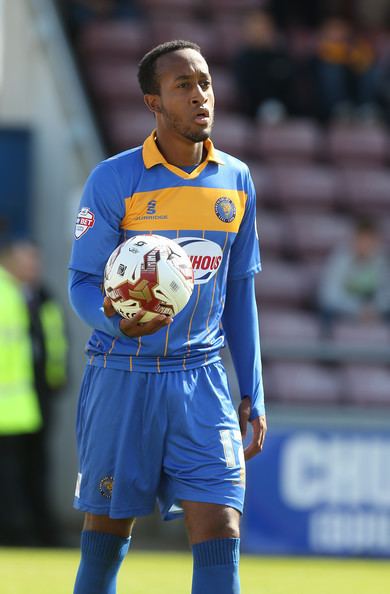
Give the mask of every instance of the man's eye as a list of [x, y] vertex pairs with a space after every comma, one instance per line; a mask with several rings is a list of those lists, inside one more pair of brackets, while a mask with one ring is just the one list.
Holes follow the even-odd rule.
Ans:
[[211, 83], [211, 81], [207, 80], [200, 82], [200, 85], [202, 89], [206, 89], [210, 87]]
[[187, 88], [189, 87], [189, 83], [187, 82], [183, 82], [179, 84], [178, 87], [181, 88]]

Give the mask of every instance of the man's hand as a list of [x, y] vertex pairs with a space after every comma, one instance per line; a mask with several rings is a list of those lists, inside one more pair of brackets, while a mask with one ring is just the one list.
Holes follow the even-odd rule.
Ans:
[[[162, 315], [158, 315], [149, 322], [141, 323], [140, 321], [146, 312], [142, 309], [130, 320], [123, 318], [120, 322], [120, 329], [122, 333], [129, 337], [134, 338], [155, 333], [160, 329], [170, 324], [173, 320], [173, 318]], [[117, 313], [112, 304], [111, 300], [106, 296], [103, 303], [104, 312], [107, 317], [111, 317]]]
[[239, 423], [243, 440], [246, 437], [248, 421], [252, 424], [253, 434], [251, 443], [245, 448], [244, 453], [245, 460], [248, 460], [262, 451], [267, 429], [266, 416], [261, 416], [256, 418], [251, 421], [248, 420], [251, 412], [251, 401], [249, 397], [245, 397], [241, 401], [238, 412], [239, 414]]

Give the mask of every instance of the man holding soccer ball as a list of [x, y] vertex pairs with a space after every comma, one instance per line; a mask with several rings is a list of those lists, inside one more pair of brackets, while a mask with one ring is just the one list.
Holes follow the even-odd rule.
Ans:
[[[261, 451], [266, 433], [254, 276], [261, 268], [255, 224], [256, 196], [246, 164], [215, 149], [209, 138], [213, 124], [214, 96], [208, 67], [197, 44], [174, 40], [154, 48], [140, 61], [138, 77], [146, 105], [155, 116], [156, 128], [142, 145], [101, 162], [89, 177], [83, 195], [75, 231], [75, 240], [70, 265], [70, 299], [78, 315], [94, 329], [87, 346], [88, 360], [81, 388], [77, 424], [79, 467], [74, 506], [86, 513], [81, 542], [81, 559], [74, 594], [115, 594], [118, 569], [128, 550], [135, 518], [152, 512], [157, 499], [164, 520], [184, 516], [194, 559], [192, 594], [239, 594], [240, 588], [238, 571], [240, 524], [245, 488], [245, 461]], [[143, 309], [129, 320], [117, 314], [109, 298], [102, 299], [103, 268], [115, 248], [125, 240], [141, 234], [157, 234], [175, 241], [190, 255], [196, 284], [188, 304], [172, 319], [161, 314], [142, 324]], [[226, 338], [236, 368], [242, 399], [237, 420], [220, 355]], [[241, 444], [250, 421], [254, 434], [244, 452]]]

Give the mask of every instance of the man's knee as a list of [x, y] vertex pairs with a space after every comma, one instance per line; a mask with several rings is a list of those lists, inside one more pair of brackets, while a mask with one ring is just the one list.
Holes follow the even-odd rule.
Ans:
[[135, 523], [135, 518], [115, 519], [110, 518], [109, 516], [86, 513], [84, 519], [83, 531], [93, 531], [107, 533], [126, 538], [130, 536]]
[[182, 505], [184, 510], [186, 527], [188, 532], [190, 543], [194, 544], [208, 540], [224, 538], [240, 538], [240, 513], [233, 508], [227, 506], [214, 504], [186, 501], [182, 501]]

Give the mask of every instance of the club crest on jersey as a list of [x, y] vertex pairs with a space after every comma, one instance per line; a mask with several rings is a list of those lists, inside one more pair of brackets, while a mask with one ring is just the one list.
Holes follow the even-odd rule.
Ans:
[[75, 238], [80, 239], [88, 230], [94, 226], [95, 220], [95, 216], [93, 212], [87, 207], [83, 207], [78, 214], [77, 217], [75, 229]]
[[103, 496], [110, 499], [112, 495], [112, 493], [114, 478], [110, 476], [108, 476], [103, 478], [100, 482], [99, 486], [99, 490], [102, 496]]
[[222, 261], [223, 254], [220, 245], [212, 241], [197, 237], [184, 237], [173, 240], [177, 243], [185, 250], [191, 262], [194, 274], [194, 284], [203, 284], [208, 282], [217, 272]]
[[235, 219], [236, 215], [236, 207], [234, 203], [230, 198], [225, 197], [221, 197], [216, 200], [215, 206], [215, 212], [218, 218], [222, 221], [226, 223], [230, 223]]

